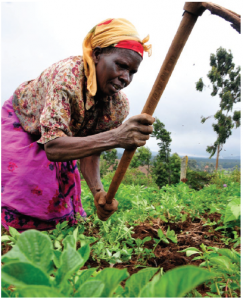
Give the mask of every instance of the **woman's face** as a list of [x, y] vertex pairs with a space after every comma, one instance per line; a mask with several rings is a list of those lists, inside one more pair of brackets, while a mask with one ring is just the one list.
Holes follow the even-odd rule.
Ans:
[[132, 50], [126, 49], [122, 49], [118, 48], [113, 51], [109, 53], [102, 53], [102, 49], [97, 47], [93, 52], [93, 59], [96, 67], [97, 89], [97, 94], [107, 96], [111, 96], [118, 92], [122, 89], [130, 84], [133, 78], [133, 76], [138, 70], [138, 68], [142, 60], [142, 58], [139, 54]]

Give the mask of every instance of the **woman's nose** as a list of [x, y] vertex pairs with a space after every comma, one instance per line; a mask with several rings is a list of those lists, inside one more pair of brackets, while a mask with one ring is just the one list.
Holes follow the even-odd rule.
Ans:
[[122, 82], [124, 82], [126, 86], [131, 82], [131, 78], [130, 74], [128, 70], [124, 70], [120, 75], [119, 77]]

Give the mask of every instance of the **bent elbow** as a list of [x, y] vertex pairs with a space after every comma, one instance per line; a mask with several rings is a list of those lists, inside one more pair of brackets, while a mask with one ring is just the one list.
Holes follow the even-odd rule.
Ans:
[[48, 160], [52, 162], [56, 162], [57, 161], [54, 153], [52, 147], [48, 146], [48, 143], [44, 145], [44, 149]]

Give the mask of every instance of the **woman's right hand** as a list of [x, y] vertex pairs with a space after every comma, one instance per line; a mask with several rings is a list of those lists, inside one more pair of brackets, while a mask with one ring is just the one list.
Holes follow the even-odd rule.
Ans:
[[130, 118], [120, 126], [114, 130], [116, 130], [116, 138], [119, 145], [119, 147], [126, 149], [133, 149], [137, 147], [144, 146], [149, 138], [149, 134], [151, 134], [153, 130], [152, 124], [154, 123], [155, 119], [155, 118], [149, 115], [144, 113], [144, 114], [137, 115]]

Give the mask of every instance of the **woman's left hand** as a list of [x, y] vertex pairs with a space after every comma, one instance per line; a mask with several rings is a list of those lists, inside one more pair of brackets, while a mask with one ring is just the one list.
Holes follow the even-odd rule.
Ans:
[[104, 191], [97, 192], [94, 198], [94, 202], [97, 209], [97, 214], [99, 219], [103, 221], [106, 221], [118, 208], [118, 201], [115, 199], [113, 199], [111, 204], [106, 203], [106, 194], [108, 194]]

